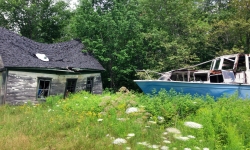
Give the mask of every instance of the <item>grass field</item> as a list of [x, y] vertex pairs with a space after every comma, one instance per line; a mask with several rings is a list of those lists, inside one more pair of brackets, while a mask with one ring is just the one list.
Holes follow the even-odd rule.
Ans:
[[0, 106], [0, 150], [7, 150], [74, 150], [131, 150], [157, 149], [168, 150], [166, 149], [175, 150], [213, 150], [215, 149], [236, 150], [250, 149], [250, 100], [239, 100], [236, 96], [228, 97], [224, 96], [215, 101], [212, 97], [208, 96], [203, 97], [186, 95], [172, 91], [168, 92], [162, 91], [157, 95], [148, 96], [123, 90], [117, 93], [113, 93], [105, 92], [101, 95], [94, 95], [84, 92], [77, 93], [69, 96], [66, 100], [58, 96], [49, 97], [45, 103], [34, 105], [28, 103], [22, 106]]

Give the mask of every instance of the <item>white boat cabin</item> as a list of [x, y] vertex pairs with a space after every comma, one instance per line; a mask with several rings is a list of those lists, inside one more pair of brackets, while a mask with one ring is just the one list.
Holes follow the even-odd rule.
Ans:
[[[174, 70], [169, 72], [165, 72], [159, 79], [160, 80], [181, 81], [192, 82], [197, 82], [218, 83], [235, 83], [250, 84], [250, 70], [249, 66], [250, 58], [249, 54], [235, 54], [231, 55], [226, 55], [219, 57], [216, 58], [210, 61], [193, 66], [183, 69]], [[193, 68], [207, 63], [211, 61], [211, 65], [209, 70], [197, 70], [193, 69]]]

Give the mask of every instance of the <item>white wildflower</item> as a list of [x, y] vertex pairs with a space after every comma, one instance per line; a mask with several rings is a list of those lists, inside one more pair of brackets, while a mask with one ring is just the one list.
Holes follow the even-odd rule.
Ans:
[[184, 148], [184, 150], [191, 150], [191, 148]]
[[167, 135], [169, 133], [167, 132], [163, 132], [163, 135]]
[[114, 140], [113, 143], [113, 144], [120, 145], [127, 143], [127, 141], [126, 140], [121, 138], [118, 138]]
[[131, 150], [131, 148], [130, 147], [126, 147], [126, 150]]
[[172, 143], [168, 140], [164, 140], [163, 142], [168, 144]]
[[186, 141], [190, 139], [187, 137], [179, 136], [175, 136], [175, 138], [182, 141]]
[[49, 109], [48, 112], [49, 112], [53, 109]]
[[192, 135], [189, 135], [186, 137], [194, 139], [196, 137]]
[[152, 145], [151, 147], [154, 149], [157, 149], [161, 146], [157, 145]]
[[170, 148], [167, 146], [163, 146], [159, 149], [162, 150], [168, 150]]
[[203, 150], [209, 150], [209, 148], [203, 148]]
[[96, 121], [101, 122], [103, 121], [103, 119], [99, 119]]
[[130, 133], [126, 136], [131, 137], [135, 136], [135, 134], [134, 133]]
[[180, 130], [179, 130], [176, 128], [167, 128], [166, 131], [170, 133], [179, 134], [181, 133]]
[[139, 111], [137, 107], [129, 107], [131, 108], [127, 108], [126, 111], [127, 114], [134, 113]]
[[184, 125], [191, 128], [199, 129], [203, 127], [202, 125], [194, 122], [185, 122]]

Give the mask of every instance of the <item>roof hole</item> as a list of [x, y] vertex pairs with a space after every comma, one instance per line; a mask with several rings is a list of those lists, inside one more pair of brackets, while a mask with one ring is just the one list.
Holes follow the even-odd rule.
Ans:
[[49, 61], [49, 58], [44, 54], [36, 53], [37, 58], [43, 61]]

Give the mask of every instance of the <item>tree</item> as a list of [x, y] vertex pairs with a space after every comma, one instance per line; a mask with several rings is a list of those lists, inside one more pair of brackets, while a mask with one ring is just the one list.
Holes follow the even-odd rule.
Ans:
[[139, 35], [141, 32], [142, 26], [139, 20], [139, 9], [136, 0], [118, 0], [96, 1], [82, 0], [80, 5], [77, 9], [74, 17], [72, 23], [72, 28], [74, 29], [75, 37], [80, 37], [85, 45], [88, 51], [94, 55], [99, 60], [106, 70], [103, 74], [104, 87], [107, 87], [115, 89], [119, 88], [122, 86], [132, 87], [134, 85], [133, 81], [132, 81], [135, 75], [135, 70], [141, 63], [140, 59], [143, 57], [142, 44], [142, 40]]
[[[217, 6], [221, 6], [219, 7], [214, 7], [210, 13], [209, 14], [209, 15], [214, 17], [210, 17], [211, 30], [209, 31], [207, 43], [208, 43], [207, 47], [215, 53], [213, 54], [221, 55], [225, 54], [234, 53], [244, 52], [249, 53], [250, 51], [250, 34], [249, 29], [250, 25], [249, 18], [250, 17], [249, 13], [249, 4], [248, 0], [239, 1], [235, 0], [229, 1], [224, 1], [220, 0], [222, 1], [213, 1], [212, 5]], [[223, 5], [219, 4], [223, 3]]]
[[67, 8], [67, 4], [65, 2], [61, 1], [55, 3], [51, 0], [10, 0], [6, 1], [2, 0], [0, 2], [0, 13], [2, 17], [1, 22], [2, 26], [7, 28], [11, 30], [19, 32], [21, 35], [39, 42], [51, 43], [57, 40], [59, 40], [63, 33], [63, 29], [68, 23], [70, 16], [70, 12]]
[[205, 44], [207, 29], [207, 23], [202, 20], [197, 21], [193, 16], [198, 8], [193, 1], [169, 0], [145, 1], [111, 0], [101, 1], [103, 0], [95, 1], [83, 0], [80, 6], [76, 11], [75, 17], [72, 21], [72, 26], [74, 29], [75, 37], [80, 37], [88, 50], [98, 58], [106, 70], [103, 77], [109, 78], [104, 83], [105, 87], [118, 88], [122, 85], [129, 86], [135, 77], [135, 69], [148, 69], [160, 72], [183, 67], [196, 63], [200, 60], [196, 55], [203, 56], [202, 49]]
[[195, 17], [195, 13], [198, 8], [198, 4], [195, 2], [190, 0], [186, 1], [178, 0], [158, 0], [154, 1], [146, 0], [142, 0], [141, 4], [144, 10], [142, 14], [144, 16], [143, 23], [147, 29], [143, 34], [147, 45], [148, 50], [146, 50], [148, 54], [149, 58], [153, 58], [147, 62], [149, 62], [150, 69], [153, 68], [160, 72], [168, 70], [181, 68], [198, 62], [200, 60], [197, 56], [202, 50], [200, 49], [204, 43], [203, 39], [207, 38], [205, 37], [207, 25], [207, 23], [201, 19]]

